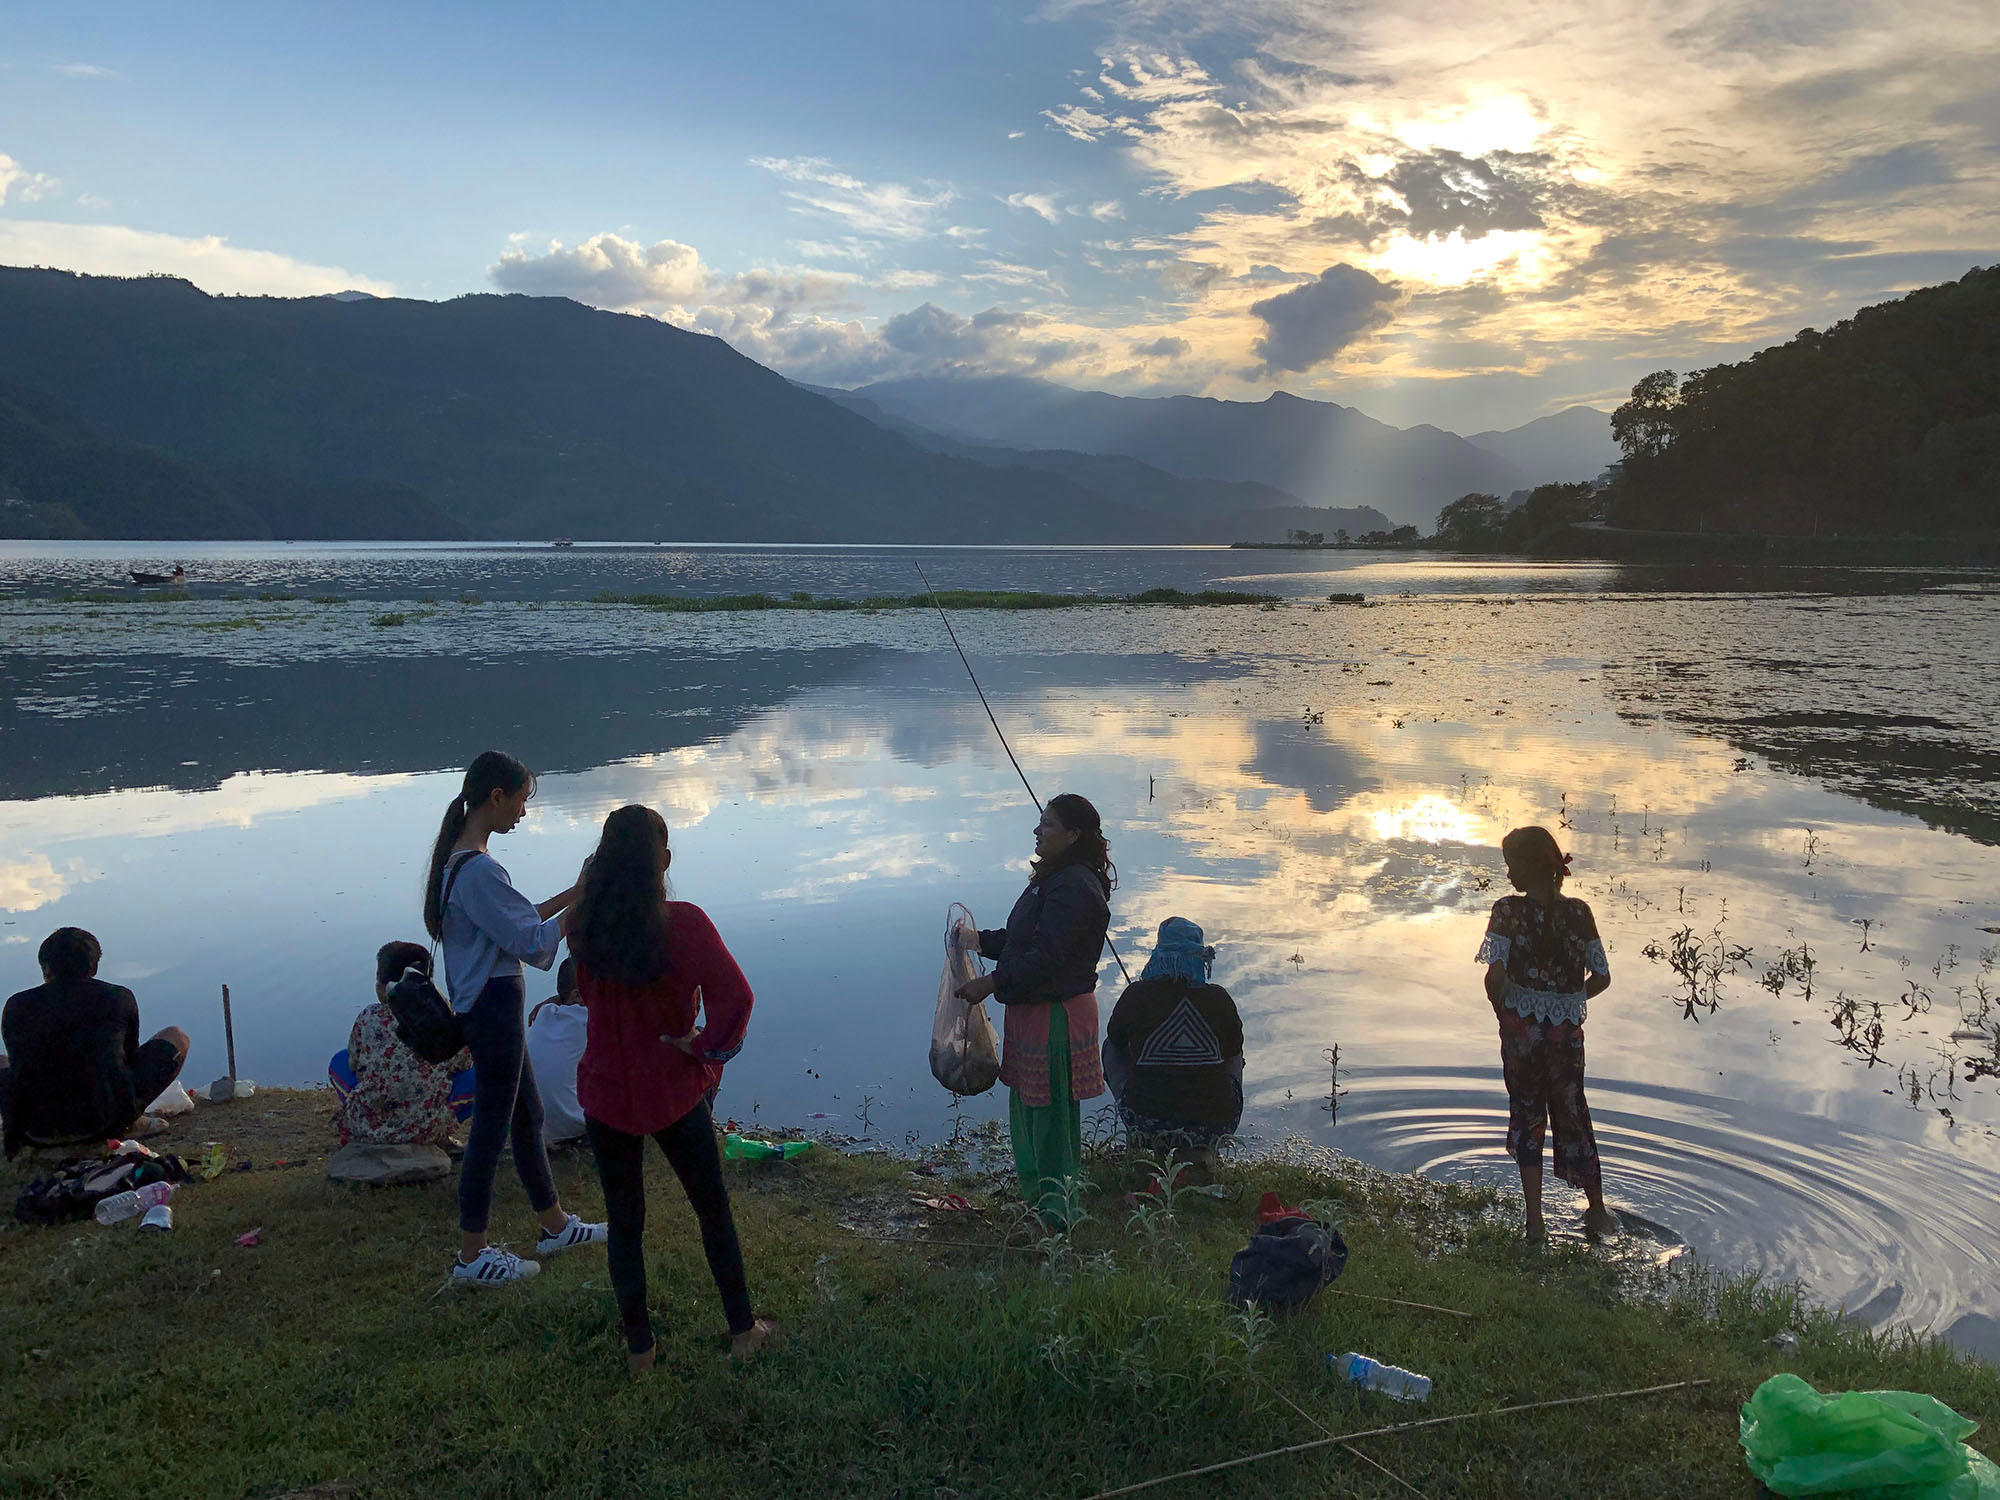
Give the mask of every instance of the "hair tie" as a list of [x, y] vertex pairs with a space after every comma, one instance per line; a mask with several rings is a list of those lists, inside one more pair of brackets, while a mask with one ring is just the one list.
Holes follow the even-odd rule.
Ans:
[[1567, 869], [1570, 865], [1573, 858], [1573, 854], [1565, 853], [1560, 856], [1560, 863]]

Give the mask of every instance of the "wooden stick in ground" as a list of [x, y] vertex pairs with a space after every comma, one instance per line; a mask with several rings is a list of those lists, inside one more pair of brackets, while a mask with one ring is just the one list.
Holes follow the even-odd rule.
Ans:
[[[1403, 1489], [1423, 1500], [1429, 1500], [1421, 1491], [1386, 1466], [1350, 1444], [1344, 1442], [1339, 1446], [1350, 1456], [1378, 1470]], [[1276, 1395], [1315, 1428], [1329, 1437], [1333, 1436], [1325, 1426], [1283, 1392], [1267, 1384], [1263, 1387]]]
[[233, 1037], [233, 1024], [229, 988], [226, 983], [221, 986], [222, 1004], [225, 1026], [225, 1037], [228, 1068], [228, 1074], [233, 1083], [237, 1076]]
[[1361, 1293], [1334, 1288], [1328, 1288], [1333, 1295], [1372, 1301], [1444, 1314], [1468, 1320], [1477, 1320], [1479, 1315], [1430, 1304], [1402, 1299]]
[[1093, 1494], [1086, 1500], [1108, 1500], [1181, 1480], [1210, 1474], [1272, 1458], [1319, 1450], [1331, 1446], [1343, 1446], [1358, 1439], [1396, 1434], [1483, 1418], [1604, 1401], [1645, 1396], [1706, 1386], [1712, 1381], [1705, 1378], [1613, 1392], [1528, 1403], [1390, 1425], [1246, 1455]]

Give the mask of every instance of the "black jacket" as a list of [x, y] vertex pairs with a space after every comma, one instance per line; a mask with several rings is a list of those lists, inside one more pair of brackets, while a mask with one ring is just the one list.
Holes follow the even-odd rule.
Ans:
[[1002, 1004], [1059, 1002], [1094, 990], [1109, 921], [1108, 894], [1096, 872], [1081, 864], [1067, 864], [1029, 886], [1018, 899], [1003, 930], [981, 930], [979, 946], [984, 957], [996, 961], [994, 998]]
[[131, 990], [91, 978], [68, 986], [45, 984], [10, 997], [0, 1012], [0, 1043], [9, 1057], [13, 1096], [7, 1115], [4, 1150], [11, 1157], [31, 1137], [61, 1141], [104, 1135], [128, 1125], [148, 1100], [136, 1099], [131, 1069], [139, 1054], [139, 1013]]
[[1140, 980], [1129, 985], [1115, 1006], [1105, 1027], [1107, 1055], [1113, 1047], [1123, 1053], [1131, 1074], [1117, 1100], [1125, 1109], [1150, 1119], [1233, 1131], [1241, 1116], [1240, 1065], [1244, 1044], [1241, 1018], [1227, 989], [1211, 983], [1191, 984], [1175, 979]]

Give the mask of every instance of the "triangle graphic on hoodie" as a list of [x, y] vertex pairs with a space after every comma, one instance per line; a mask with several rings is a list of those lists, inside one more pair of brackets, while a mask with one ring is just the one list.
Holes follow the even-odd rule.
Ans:
[[1220, 1064], [1224, 1061], [1218, 1039], [1191, 999], [1185, 996], [1166, 1019], [1159, 1024], [1146, 1039], [1134, 1064], [1139, 1067], [1194, 1067]]

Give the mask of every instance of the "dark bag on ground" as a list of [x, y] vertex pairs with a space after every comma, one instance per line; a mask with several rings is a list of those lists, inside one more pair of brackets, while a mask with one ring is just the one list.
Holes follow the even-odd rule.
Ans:
[[[386, 1000], [395, 1018], [398, 1038], [427, 1064], [438, 1065], [455, 1057], [465, 1044], [462, 1021], [427, 971], [411, 965], [387, 991]], [[473, 856], [469, 854], [452, 867], [444, 889], [440, 912], [448, 907], [452, 890], [460, 873]]]
[[101, 1199], [159, 1181], [182, 1182], [190, 1175], [181, 1157], [170, 1155], [133, 1155], [110, 1158], [89, 1158], [65, 1162], [52, 1174], [32, 1180], [17, 1197], [14, 1210], [17, 1219], [25, 1224], [50, 1225], [89, 1217]]
[[1288, 1216], [1260, 1226], [1245, 1249], [1236, 1253], [1231, 1262], [1230, 1295], [1233, 1304], [1252, 1303], [1265, 1310], [1292, 1310], [1302, 1306], [1343, 1271], [1348, 1250], [1338, 1231], [1305, 1216]]

